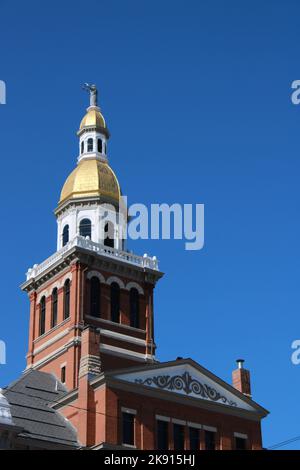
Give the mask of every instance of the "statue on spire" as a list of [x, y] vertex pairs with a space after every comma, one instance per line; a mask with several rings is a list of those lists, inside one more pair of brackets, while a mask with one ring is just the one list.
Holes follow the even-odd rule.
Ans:
[[97, 97], [98, 99], [98, 92], [97, 88], [95, 84], [92, 84], [84, 83], [82, 87], [82, 88], [90, 93], [90, 106], [96, 107], [98, 104]]

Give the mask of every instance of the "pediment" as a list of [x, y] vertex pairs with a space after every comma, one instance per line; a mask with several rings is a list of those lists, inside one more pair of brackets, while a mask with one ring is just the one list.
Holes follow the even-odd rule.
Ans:
[[182, 363], [177, 365], [150, 367], [131, 372], [124, 373], [120, 373], [114, 376], [118, 379], [162, 391], [169, 392], [206, 401], [217, 403], [230, 407], [238, 408], [250, 411], [257, 411], [256, 407], [251, 405], [249, 399], [243, 398], [239, 392], [235, 392], [233, 388], [204, 369], [196, 367], [188, 363]]

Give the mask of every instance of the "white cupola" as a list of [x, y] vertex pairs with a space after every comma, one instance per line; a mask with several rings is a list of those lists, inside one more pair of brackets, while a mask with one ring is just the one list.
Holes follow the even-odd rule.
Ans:
[[84, 88], [90, 92], [90, 105], [87, 109], [87, 113], [82, 119], [78, 133], [79, 141], [79, 154], [76, 167], [67, 178], [62, 189], [59, 204], [55, 212], [57, 217], [58, 230], [57, 241], [57, 249], [59, 250], [77, 237], [83, 237], [91, 242], [103, 245], [113, 249], [123, 250], [126, 236], [126, 211], [119, 210], [123, 203], [119, 182], [114, 172], [108, 163], [107, 152], [107, 142], [110, 136], [105, 121], [97, 102], [97, 90], [95, 85], [85, 84]]

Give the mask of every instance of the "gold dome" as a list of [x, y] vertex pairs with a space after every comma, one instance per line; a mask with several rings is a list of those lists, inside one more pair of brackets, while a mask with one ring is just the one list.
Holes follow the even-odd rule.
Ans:
[[90, 127], [94, 127], [104, 129], [106, 129], [106, 123], [104, 118], [100, 111], [100, 109], [96, 107], [89, 107], [86, 114], [82, 120], [80, 124], [80, 126], [79, 133], [83, 128]]
[[108, 198], [108, 203], [111, 199], [118, 203], [121, 196], [120, 187], [115, 174], [108, 164], [99, 161], [95, 159], [83, 159], [68, 177], [62, 189], [59, 204], [60, 204], [69, 199], [103, 196]]

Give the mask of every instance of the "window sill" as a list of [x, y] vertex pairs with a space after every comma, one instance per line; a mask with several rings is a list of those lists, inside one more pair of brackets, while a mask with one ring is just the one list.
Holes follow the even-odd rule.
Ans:
[[34, 344], [45, 338], [60, 328], [65, 324], [69, 322], [71, 318], [72, 317], [68, 317], [68, 318], [64, 320], [60, 323], [58, 324], [54, 327], [50, 329], [42, 335], [38, 336], [33, 342]]
[[136, 449], [136, 445], [133, 445], [122, 443], [122, 446], [128, 448], [132, 449]]

